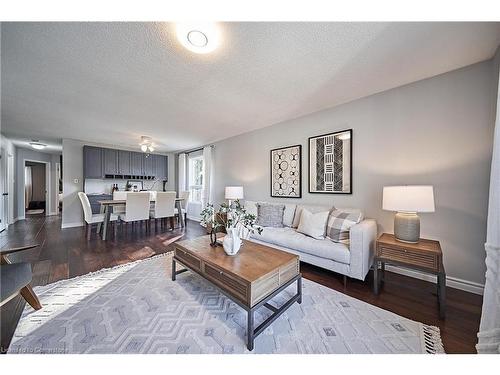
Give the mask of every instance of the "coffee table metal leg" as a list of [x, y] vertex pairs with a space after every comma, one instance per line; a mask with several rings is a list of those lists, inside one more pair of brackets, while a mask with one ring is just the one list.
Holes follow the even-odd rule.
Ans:
[[176, 279], [176, 262], [173, 258], [172, 260], [172, 281], [175, 281]]
[[247, 349], [251, 352], [254, 348], [254, 310], [250, 308], [247, 312]]
[[297, 303], [300, 304], [302, 303], [302, 279], [300, 276], [297, 280], [297, 293], [299, 296]]

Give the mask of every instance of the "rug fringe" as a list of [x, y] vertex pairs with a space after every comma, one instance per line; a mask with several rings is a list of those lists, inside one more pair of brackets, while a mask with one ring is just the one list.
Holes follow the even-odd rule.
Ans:
[[439, 327], [422, 324], [422, 331], [424, 338], [424, 348], [427, 353], [432, 354], [445, 354], [444, 348], [441, 337]]

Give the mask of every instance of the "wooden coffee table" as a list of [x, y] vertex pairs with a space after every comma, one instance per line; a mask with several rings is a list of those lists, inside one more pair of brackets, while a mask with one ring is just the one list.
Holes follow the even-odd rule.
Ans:
[[[221, 246], [211, 247], [209, 236], [203, 236], [194, 239], [176, 242], [172, 264], [172, 280], [176, 281], [176, 275], [188, 270], [186, 269], [176, 271], [176, 263], [178, 262], [211, 282], [233, 301], [247, 311], [247, 348], [252, 351], [254, 347], [254, 339], [295, 302], [302, 303], [302, 281], [299, 269], [299, 257], [295, 255], [260, 244], [244, 240], [241, 248], [237, 255], [228, 257]], [[267, 303], [274, 297], [296, 281], [298, 292], [279, 308]], [[254, 312], [263, 305], [274, 313], [254, 329]]]

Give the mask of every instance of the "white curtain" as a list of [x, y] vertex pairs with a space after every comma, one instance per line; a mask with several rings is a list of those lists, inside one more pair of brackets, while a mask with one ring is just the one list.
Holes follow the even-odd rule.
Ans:
[[25, 166], [25, 209], [27, 209], [32, 199], [33, 188], [32, 183], [32, 168], [29, 166]]
[[487, 230], [487, 238], [485, 246], [486, 252], [486, 280], [483, 299], [482, 315], [476, 348], [479, 353], [500, 353], [500, 103], [499, 99], [500, 95], [500, 83], [497, 98], [497, 108], [494, 138], [494, 144], [491, 168]]
[[186, 190], [186, 153], [180, 153], [178, 159], [178, 190], [179, 194], [184, 191]]
[[214, 147], [212, 146], [207, 146], [203, 148], [203, 177], [202, 200], [202, 207], [204, 207], [209, 203], [214, 203], [214, 191], [213, 187], [214, 179], [214, 159], [213, 155]]

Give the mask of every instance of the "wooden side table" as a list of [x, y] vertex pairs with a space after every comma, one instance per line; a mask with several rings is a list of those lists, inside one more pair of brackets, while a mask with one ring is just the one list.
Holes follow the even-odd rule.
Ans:
[[378, 294], [380, 289], [381, 277], [381, 273], [385, 273], [385, 264], [392, 264], [432, 274], [437, 275], [437, 293], [438, 297], [440, 318], [445, 319], [446, 299], [446, 276], [443, 264], [442, 253], [439, 241], [424, 239], [420, 239], [418, 243], [407, 243], [396, 240], [393, 234], [383, 233], [378, 239], [376, 243], [376, 252], [374, 262], [374, 293]]

